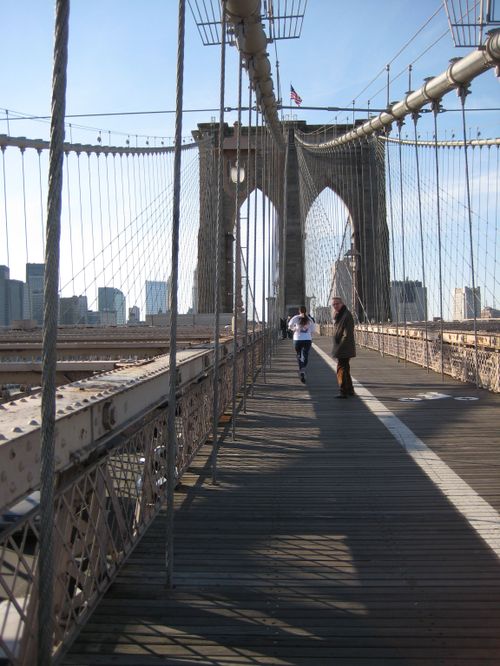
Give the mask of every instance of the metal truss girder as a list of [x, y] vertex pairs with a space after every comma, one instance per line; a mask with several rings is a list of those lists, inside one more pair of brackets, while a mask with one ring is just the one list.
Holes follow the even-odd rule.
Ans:
[[[59, 472], [79, 463], [98, 447], [159, 406], [166, 406], [169, 386], [168, 356], [161, 356], [145, 363], [115, 370], [59, 387], [56, 400], [55, 454], [55, 471]], [[0, 405], [0, 510], [20, 500], [39, 486], [40, 464], [41, 398], [38, 394]], [[177, 382], [180, 391], [189, 384], [206, 375], [213, 363], [213, 347], [178, 351], [178, 375]], [[233, 341], [222, 344], [221, 359], [230, 355]]]

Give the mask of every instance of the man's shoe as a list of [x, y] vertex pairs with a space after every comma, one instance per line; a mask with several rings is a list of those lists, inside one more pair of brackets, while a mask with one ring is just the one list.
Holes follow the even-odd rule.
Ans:
[[300, 374], [300, 381], [305, 384], [306, 383], [306, 379], [305, 374], [306, 373], [302, 372]]
[[339, 394], [335, 396], [335, 398], [340, 399], [347, 399], [347, 395], [343, 394]]

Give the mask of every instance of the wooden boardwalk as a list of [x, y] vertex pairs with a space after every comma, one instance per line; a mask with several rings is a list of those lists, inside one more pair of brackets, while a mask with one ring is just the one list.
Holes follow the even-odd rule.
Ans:
[[[362, 384], [355, 399], [335, 400], [335, 373], [317, 350], [311, 353], [308, 384], [300, 384], [290, 341], [281, 341], [265, 384], [261, 376], [245, 415], [239, 416], [236, 442], [227, 437], [219, 453], [219, 485], [212, 485], [206, 450], [201, 452], [178, 492], [175, 525], [175, 589], [164, 589], [165, 518], [158, 517], [63, 660], [64, 665], [274, 666], [279, 665], [411, 666], [500, 665], [500, 561], [494, 545], [499, 529], [496, 511], [500, 511], [500, 397], [436, 375], [365, 350], [353, 361], [353, 375]], [[371, 410], [381, 412], [380, 402], [403, 424], [403, 439], [411, 440], [405, 425], [415, 434], [419, 465]], [[467, 517], [455, 507], [460, 501], [473, 512]], [[319, 338], [316, 344], [328, 351], [330, 341]], [[491, 545], [474, 529], [482, 526]], [[452, 469], [469, 485], [461, 484]]]

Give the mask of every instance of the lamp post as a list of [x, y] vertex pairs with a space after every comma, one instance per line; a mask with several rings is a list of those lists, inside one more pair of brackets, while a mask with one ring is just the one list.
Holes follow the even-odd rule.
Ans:
[[356, 312], [356, 297], [357, 291], [356, 287], [357, 281], [357, 261], [361, 254], [356, 250], [352, 244], [351, 247], [344, 255], [348, 260], [351, 271], [351, 304], [353, 316]]
[[239, 193], [239, 187], [245, 180], [246, 175], [244, 167], [236, 161], [230, 168], [230, 177], [231, 181], [235, 186], [236, 210], [236, 237], [235, 266], [234, 289], [234, 309], [232, 326], [233, 334], [238, 330], [238, 326], [237, 321], [241, 319], [241, 315], [243, 310], [243, 305], [241, 291], [241, 241], [240, 218]]
[[230, 167], [230, 178], [233, 184], [237, 183], [242, 184], [245, 179], [245, 170], [243, 166], [240, 166], [239, 171], [238, 168], [237, 163], [236, 163]]

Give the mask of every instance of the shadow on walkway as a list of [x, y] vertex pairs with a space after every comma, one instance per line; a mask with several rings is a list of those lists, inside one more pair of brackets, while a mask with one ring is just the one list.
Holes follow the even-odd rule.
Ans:
[[[212, 485], [209, 468], [200, 468], [204, 452], [192, 467], [205, 476], [202, 484], [194, 476], [180, 487], [175, 522], [175, 589], [166, 590], [164, 584], [165, 517], [158, 516], [64, 660], [63, 664], [184, 665], [280, 665], [413, 666], [500, 664], [500, 565], [497, 557], [359, 399], [335, 400], [335, 374], [316, 352], [311, 353], [308, 385], [298, 382], [293, 349], [287, 340], [281, 342], [265, 383], [259, 381], [246, 413], [238, 417], [236, 442], [226, 438], [218, 458], [219, 485]], [[450, 399], [446, 405], [398, 402], [400, 395], [436, 389], [435, 377], [418, 368], [402, 368], [396, 363], [364, 350], [355, 361], [353, 373], [402, 419], [417, 424], [431, 445], [453, 439], [458, 414], [462, 431], [474, 409]], [[500, 448], [490, 425], [489, 462], [499, 468]], [[463, 461], [471, 457], [475, 438], [463, 435]], [[490, 410], [498, 405], [497, 396], [483, 396]], [[451, 382], [446, 392], [474, 390]]]

